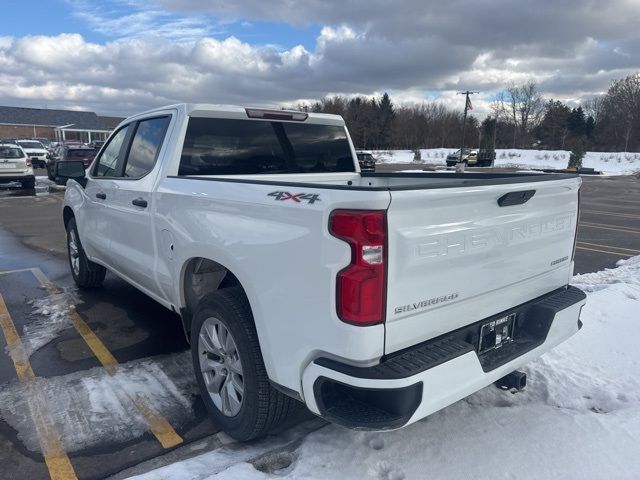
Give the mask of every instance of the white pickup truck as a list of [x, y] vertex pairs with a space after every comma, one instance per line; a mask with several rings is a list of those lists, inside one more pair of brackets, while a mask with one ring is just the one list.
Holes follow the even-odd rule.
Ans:
[[586, 298], [583, 292], [568, 285], [572, 275], [581, 180], [577, 176], [527, 173], [362, 173], [342, 117], [309, 113], [181, 103], [130, 117], [117, 128], [86, 172], [81, 162], [58, 162], [55, 175], [68, 180], [63, 210], [71, 271], [78, 287], [99, 287], [108, 269], [180, 316], [192, 350], [195, 374], [205, 403], [219, 426], [240, 441], [258, 437], [280, 422], [297, 399], [321, 417], [348, 427], [382, 430], [408, 425], [504, 377], [576, 333], [581, 326], [579, 315]]

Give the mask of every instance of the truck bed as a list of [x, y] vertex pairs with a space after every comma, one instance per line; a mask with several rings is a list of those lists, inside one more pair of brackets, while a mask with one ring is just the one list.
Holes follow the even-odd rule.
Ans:
[[483, 185], [516, 184], [520, 183], [550, 181], [572, 178], [577, 178], [574, 174], [553, 174], [521, 172], [511, 173], [483, 173], [467, 172], [463, 173], [445, 172], [404, 173], [400, 172], [380, 173], [376, 172], [368, 173], [354, 173], [288, 174], [279, 174], [208, 176], [172, 176], [168, 178], [185, 178], [236, 183], [249, 183], [258, 184], [346, 190], [390, 191], [469, 187]]

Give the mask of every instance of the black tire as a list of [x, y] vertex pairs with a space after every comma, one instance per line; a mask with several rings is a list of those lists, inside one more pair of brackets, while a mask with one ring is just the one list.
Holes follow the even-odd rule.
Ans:
[[[295, 404], [294, 400], [274, 389], [269, 382], [263, 360], [250, 306], [245, 294], [240, 287], [232, 287], [219, 290], [204, 297], [197, 305], [191, 326], [191, 351], [196, 379], [205, 405], [216, 425], [232, 437], [239, 441], [247, 441], [264, 435], [281, 423], [285, 419]], [[203, 323], [209, 318], [214, 318], [224, 325], [231, 335], [235, 343], [238, 356], [242, 365], [243, 394], [241, 406], [236, 416], [227, 416], [215, 405], [208, 390], [200, 367], [199, 338]]]
[[[101, 286], [106, 274], [106, 268], [89, 260], [86, 256], [79, 237], [75, 218], [71, 218], [67, 224], [67, 250], [70, 268], [74, 281], [78, 287], [83, 289], [94, 288]], [[75, 237], [77, 252], [77, 257], [73, 256], [79, 260], [75, 269], [72, 257], [72, 249], [70, 240]]]
[[24, 189], [34, 189], [35, 185], [35, 178], [27, 178], [29, 179], [22, 180], [21, 183], [21, 187]]
[[51, 169], [47, 166], [46, 168], [47, 172], [47, 176], [50, 181], [55, 181], [55, 178], [52, 173], [52, 169]]

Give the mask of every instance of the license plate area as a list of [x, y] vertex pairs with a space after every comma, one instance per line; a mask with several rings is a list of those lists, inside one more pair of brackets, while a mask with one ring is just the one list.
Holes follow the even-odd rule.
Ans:
[[516, 320], [516, 314], [514, 313], [481, 324], [480, 331], [478, 349], [478, 354], [486, 353], [498, 349], [507, 344], [513, 342], [514, 336], [514, 331]]

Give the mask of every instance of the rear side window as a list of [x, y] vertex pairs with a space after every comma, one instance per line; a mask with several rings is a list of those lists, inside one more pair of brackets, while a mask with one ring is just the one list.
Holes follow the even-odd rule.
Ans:
[[142, 177], [151, 171], [154, 165], [164, 137], [170, 118], [169, 116], [143, 120], [139, 122], [130, 148], [125, 169], [124, 176], [132, 178], [138, 178]]
[[103, 176], [108, 177], [119, 176], [119, 165], [121, 165], [121, 156], [122, 146], [127, 136], [127, 133], [130, 127], [129, 124], [121, 129], [110, 139], [108, 144], [101, 154], [95, 168], [94, 176], [99, 177]]
[[350, 172], [355, 170], [348, 140], [343, 126], [226, 119], [191, 118], [188, 125], [178, 175], [222, 175], [245, 174], [295, 173]]

